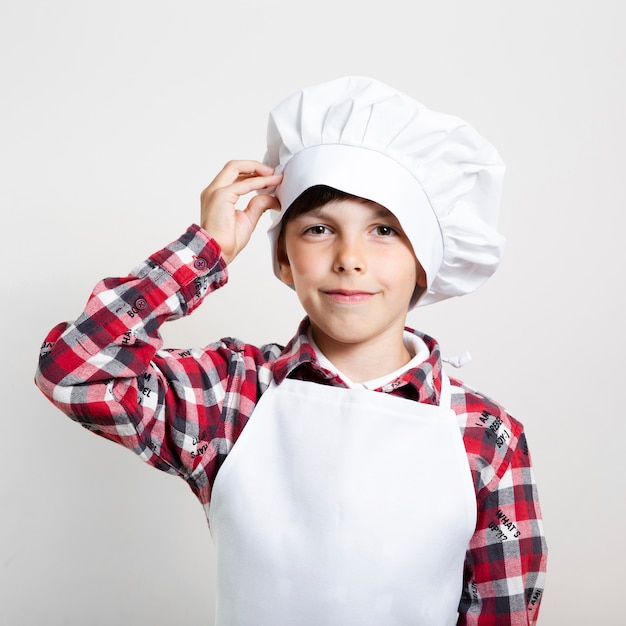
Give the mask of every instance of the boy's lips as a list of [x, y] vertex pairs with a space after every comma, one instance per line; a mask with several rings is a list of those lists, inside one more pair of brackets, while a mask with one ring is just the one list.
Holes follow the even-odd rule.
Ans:
[[357, 290], [334, 289], [332, 290], [325, 290], [322, 292], [335, 302], [340, 303], [358, 303], [363, 302], [374, 296], [374, 293], [365, 291]]

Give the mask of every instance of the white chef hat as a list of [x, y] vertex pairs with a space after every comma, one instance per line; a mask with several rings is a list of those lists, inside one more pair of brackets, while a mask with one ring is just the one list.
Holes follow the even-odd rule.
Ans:
[[501, 259], [504, 239], [495, 229], [501, 194], [504, 165], [494, 147], [462, 119], [433, 111], [406, 95], [371, 78], [348, 76], [304, 89], [290, 96], [271, 111], [267, 130], [267, 152], [263, 161], [285, 176], [274, 192], [282, 206], [268, 231], [272, 247], [274, 270], [278, 276], [276, 248], [282, 216], [303, 191], [315, 185], [324, 185], [379, 203], [395, 215], [409, 239], [427, 277], [427, 291], [419, 300], [419, 305], [429, 304], [446, 298], [471, 292], [483, 284], [496, 269]]

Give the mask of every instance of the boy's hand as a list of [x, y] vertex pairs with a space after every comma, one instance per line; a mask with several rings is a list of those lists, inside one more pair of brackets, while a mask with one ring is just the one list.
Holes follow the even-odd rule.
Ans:
[[253, 196], [244, 210], [238, 210], [234, 207], [240, 197], [254, 191], [262, 190], [280, 184], [283, 175], [273, 175], [274, 169], [254, 160], [234, 160], [227, 163], [221, 171], [201, 194], [201, 227], [209, 233], [221, 247], [223, 259], [228, 265], [246, 245], [262, 214], [268, 209], [280, 209], [279, 201], [274, 197], [267, 194], [260, 194]]

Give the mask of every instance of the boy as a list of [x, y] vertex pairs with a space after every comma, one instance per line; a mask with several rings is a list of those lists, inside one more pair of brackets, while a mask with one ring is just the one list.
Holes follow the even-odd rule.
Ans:
[[[522, 426], [493, 401], [445, 375], [436, 341], [404, 327], [408, 309], [476, 289], [497, 268], [503, 240], [494, 230], [504, 168], [495, 150], [462, 120], [431, 111], [388, 86], [366, 78], [348, 77], [302, 90], [279, 105], [270, 116], [266, 162], [230, 161], [201, 195], [201, 223], [142, 264], [129, 277], [101, 281], [77, 322], [58, 325], [45, 340], [37, 377], [39, 387], [61, 410], [93, 431], [133, 450], [152, 466], [184, 477], [204, 507], [217, 548], [217, 623], [221, 625], [358, 625], [535, 624], [547, 558], [536, 492]], [[200, 350], [164, 351], [157, 331], [163, 321], [191, 313], [208, 293], [226, 283], [228, 263], [244, 248], [263, 211], [279, 211], [269, 231], [275, 274], [296, 292], [307, 315], [293, 340], [285, 348], [272, 344], [258, 348], [229, 337]], [[239, 197], [257, 191], [243, 211], [234, 209]]]

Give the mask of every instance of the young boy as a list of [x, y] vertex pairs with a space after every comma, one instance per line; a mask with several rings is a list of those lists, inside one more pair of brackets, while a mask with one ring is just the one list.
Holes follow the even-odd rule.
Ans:
[[[384, 84], [367, 78], [349, 77], [302, 90], [279, 105], [270, 116], [266, 162], [231, 161], [201, 194], [201, 222], [124, 278], [103, 280], [95, 289], [83, 314], [73, 323], [59, 324], [44, 341], [37, 378], [38, 387], [63, 411], [92, 431], [134, 450], [147, 463], [186, 480], [204, 507], [217, 548], [217, 625], [495, 625], [536, 623], [547, 557], [535, 487], [523, 427], [499, 405], [444, 373], [438, 344], [432, 338], [404, 327], [408, 309], [472, 291], [485, 281], [499, 264], [503, 239], [494, 231], [504, 168], [496, 151], [461, 119], [434, 112]], [[199, 350], [163, 351], [158, 329], [163, 322], [191, 313], [207, 294], [227, 282], [227, 266], [245, 246], [263, 211], [279, 211], [269, 231], [275, 274], [295, 290], [307, 316], [286, 348], [273, 344], [258, 348], [228, 337]], [[239, 197], [257, 191], [243, 211], [234, 208]]]

